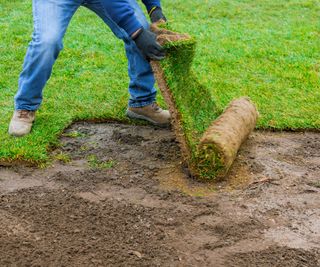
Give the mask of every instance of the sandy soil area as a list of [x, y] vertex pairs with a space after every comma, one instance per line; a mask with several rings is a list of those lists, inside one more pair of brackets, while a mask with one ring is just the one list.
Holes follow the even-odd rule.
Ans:
[[[143, 126], [133, 126], [110, 123], [93, 124], [84, 122], [74, 124], [61, 139], [62, 146], [52, 152], [56, 159], [49, 168], [43, 169], [19, 166], [0, 167], [0, 266], [238, 266], [277, 266], [281, 267], [308, 266], [320, 266], [320, 133], [289, 133], [255, 132], [243, 146], [227, 180], [216, 184], [204, 184], [193, 180], [181, 163], [181, 156], [173, 134], [170, 130]], [[71, 137], [75, 131], [78, 137]]]

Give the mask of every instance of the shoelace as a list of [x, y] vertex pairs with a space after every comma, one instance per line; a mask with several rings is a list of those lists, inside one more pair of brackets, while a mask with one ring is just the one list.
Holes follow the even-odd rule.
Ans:
[[28, 119], [29, 117], [29, 115], [30, 111], [26, 110], [18, 110], [18, 118], [23, 118]]
[[153, 103], [152, 104], [152, 108], [156, 111], [160, 110], [160, 108], [156, 102], [155, 102]]

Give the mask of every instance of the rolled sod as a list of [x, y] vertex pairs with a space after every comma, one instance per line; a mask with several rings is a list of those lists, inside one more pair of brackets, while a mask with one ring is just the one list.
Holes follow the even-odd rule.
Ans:
[[181, 148], [183, 159], [189, 170], [191, 175], [203, 180], [215, 180], [222, 179], [226, 175], [234, 160], [241, 145], [247, 138], [255, 127], [258, 116], [258, 112], [255, 106], [248, 97], [243, 97], [232, 101], [221, 115], [218, 113], [214, 99], [209, 89], [202, 85], [191, 68], [195, 52], [196, 42], [193, 38], [186, 34], [179, 34], [164, 28], [161, 24], [153, 24], [150, 29], [156, 34], [158, 42], [166, 49], [167, 56], [163, 61], [159, 62], [152, 61], [151, 64], [157, 80], [160, 89], [172, 115], [172, 126]]
[[258, 116], [258, 113], [254, 104], [246, 97], [242, 97], [231, 102], [223, 113], [210, 126], [205, 132], [201, 138], [198, 146], [197, 155], [197, 165], [196, 167], [201, 176], [208, 176], [212, 175], [213, 177], [220, 178], [224, 177], [227, 173], [233, 162], [242, 143], [244, 142], [255, 127]]

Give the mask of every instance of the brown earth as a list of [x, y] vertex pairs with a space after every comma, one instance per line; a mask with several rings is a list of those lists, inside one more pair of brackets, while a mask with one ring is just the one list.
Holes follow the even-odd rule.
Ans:
[[24, 167], [0, 167], [0, 266], [238, 266], [313, 266], [320, 266], [320, 133], [289, 133], [255, 132], [243, 146], [226, 182], [218, 184], [202, 184], [187, 176], [187, 171], [182, 168], [179, 149], [171, 130], [142, 126], [133, 126], [109, 123], [96, 124], [77, 123], [68, 129], [61, 140], [63, 146], [52, 152], [55, 159], [50, 167], [43, 169]]

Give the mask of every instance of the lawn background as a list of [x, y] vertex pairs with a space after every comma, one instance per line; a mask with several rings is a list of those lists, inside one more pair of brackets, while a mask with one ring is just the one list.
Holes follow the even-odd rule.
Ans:
[[[187, 32], [197, 38], [197, 52], [193, 65], [194, 70], [200, 80], [207, 88], [211, 88], [218, 110], [222, 111], [229, 101], [238, 96], [249, 95], [258, 106], [261, 116], [258, 124], [258, 128], [287, 129], [320, 129], [320, 19], [320, 1], [295, 0], [291, 1], [255, 0], [239, 1], [231, 0], [227, 1], [205, 0], [201, 1], [181, 0], [173, 1], [163, 0], [163, 9], [173, 28], [181, 32]], [[46, 160], [48, 147], [58, 144], [58, 136], [72, 121], [92, 118], [125, 120], [124, 114], [128, 97], [127, 88], [128, 84], [126, 60], [122, 42], [116, 39], [99, 18], [88, 10], [81, 8], [74, 17], [67, 32], [64, 42], [65, 47], [54, 67], [53, 74], [44, 92], [44, 99], [31, 135], [19, 139], [8, 136], [7, 128], [13, 109], [13, 97], [16, 91], [18, 78], [28, 43], [31, 39], [32, 27], [31, 0], [12, 1], [0, 0], [0, 123], [0, 159]]]

